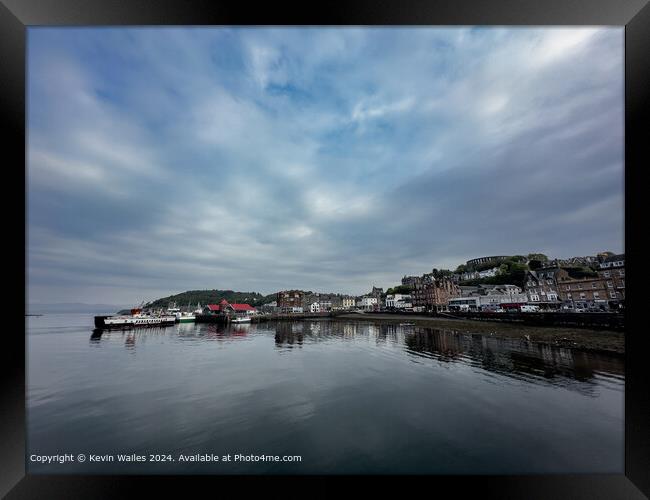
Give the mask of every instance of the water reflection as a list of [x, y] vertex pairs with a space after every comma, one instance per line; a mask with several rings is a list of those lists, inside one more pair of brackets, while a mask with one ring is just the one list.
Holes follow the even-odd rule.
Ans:
[[369, 341], [381, 347], [387, 347], [394, 356], [406, 354], [412, 361], [425, 362], [460, 363], [510, 377], [557, 385], [566, 385], [581, 391], [589, 392], [589, 386], [572, 384], [567, 381], [591, 382], [595, 377], [604, 376], [623, 380], [624, 363], [621, 357], [585, 352], [554, 346], [542, 345], [524, 340], [503, 339], [487, 334], [466, 333], [453, 330], [418, 327], [411, 324], [378, 324], [316, 320], [315, 321], [275, 322], [256, 324], [181, 324], [171, 328], [151, 328], [114, 332], [93, 331], [90, 340], [94, 345], [109, 340], [111, 335], [122, 335], [125, 348], [135, 350], [138, 342], [144, 342], [147, 337], [163, 335], [172, 336], [177, 340], [213, 341], [224, 343], [248, 339], [252, 335], [273, 335], [275, 348], [281, 351], [299, 349], [314, 343]]
[[107, 454], [159, 451], [192, 453], [212, 451], [303, 455], [304, 461], [289, 468], [284, 464], [137, 464], [71, 464], [69, 468], [31, 464], [30, 473], [115, 473], [375, 473], [621, 473], [623, 460], [623, 358], [478, 334], [404, 324], [377, 324], [362, 318], [352, 321], [323, 320], [233, 325], [182, 324], [156, 329], [91, 331], [92, 318], [61, 318], [58, 324], [47, 318], [32, 323], [28, 339], [28, 430], [30, 453], [55, 454], [61, 450]]
[[569, 381], [589, 382], [598, 376], [612, 377], [620, 381], [624, 376], [624, 362], [622, 357], [581, 351], [539, 344], [524, 340], [502, 339], [489, 334], [463, 333], [454, 330], [419, 327], [409, 324], [373, 324], [317, 321], [313, 322], [278, 323], [269, 327], [275, 332], [275, 347], [280, 348], [293, 348], [330, 339], [352, 340], [364, 338], [380, 345], [395, 346], [415, 361], [427, 359], [447, 363], [462, 363], [513, 378], [529, 380], [533, 382], [567, 386], [588, 393], [592, 388], [588, 385], [573, 384]]

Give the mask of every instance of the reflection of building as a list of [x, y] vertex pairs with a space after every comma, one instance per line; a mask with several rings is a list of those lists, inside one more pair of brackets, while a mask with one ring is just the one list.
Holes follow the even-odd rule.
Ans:
[[281, 312], [287, 313], [296, 312], [303, 312], [303, 306], [302, 301], [304, 293], [299, 290], [290, 290], [288, 291], [281, 291], [277, 293], [277, 306]]
[[420, 311], [443, 311], [448, 310], [448, 299], [461, 296], [460, 287], [448, 278], [435, 278], [432, 273], [428, 273], [419, 278], [416, 282], [411, 295], [412, 299], [413, 309]]

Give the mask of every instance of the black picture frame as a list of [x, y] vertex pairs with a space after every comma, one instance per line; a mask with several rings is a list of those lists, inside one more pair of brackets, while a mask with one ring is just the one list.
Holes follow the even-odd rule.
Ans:
[[[490, 2], [475, 0], [388, 2], [384, 0], [348, 1], [344, 3], [313, 5], [304, 2], [299, 8], [282, 8], [269, 2], [256, 5], [230, 1], [174, 0], [103, 0], [0, 0], [0, 90], [5, 142], [16, 161], [5, 163], [5, 169], [20, 172], [16, 165], [25, 165], [25, 92], [26, 27], [40, 25], [261, 25], [610, 25], [625, 26], [625, 219], [627, 280], [626, 336], [625, 437], [625, 475], [513, 476], [445, 476], [409, 477], [408, 481], [423, 482], [437, 492], [441, 486], [457, 495], [475, 494], [499, 498], [604, 498], [643, 498], [650, 495], [650, 463], [648, 363], [643, 360], [646, 334], [640, 319], [644, 263], [641, 229], [644, 211], [642, 174], [648, 164], [647, 113], [650, 101], [650, 7], [647, 0], [508, 0]], [[145, 488], [149, 495], [176, 490], [186, 492], [188, 487], [210, 487], [234, 480], [239, 488], [249, 483], [251, 477], [165, 476], [34, 476], [25, 474], [25, 338], [18, 334], [25, 325], [6, 328], [2, 343], [3, 356], [0, 476], [0, 494], [9, 498], [118, 498], [129, 496], [135, 489]], [[25, 208], [26, 178], [23, 171], [11, 185]], [[21, 248], [12, 238], [16, 261], [26, 263], [25, 247]], [[20, 222], [16, 216], [14, 234], [26, 236], [26, 218]], [[322, 487], [337, 488], [339, 479], [328, 477]], [[19, 286], [26, 292], [25, 274], [17, 270]], [[382, 486], [384, 478], [375, 477], [374, 483]], [[18, 269], [19, 265], [8, 259], [9, 267]], [[268, 477], [264, 481], [294, 480]], [[5, 211], [9, 219], [14, 212]]]

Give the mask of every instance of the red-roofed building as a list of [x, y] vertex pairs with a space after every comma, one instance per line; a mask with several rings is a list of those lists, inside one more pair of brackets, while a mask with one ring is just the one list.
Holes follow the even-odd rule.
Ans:
[[210, 304], [206, 306], [203, 310], [204, 314], [209, 314], [213, 315], [220, 314], [233, 314], [233, 313], [241, 315], [241, 314], [252, 315], [257, 314], [257, 310], [253, 307], [248, 304], [232, 304], [228, 303], [224, 298], [219, 304]]

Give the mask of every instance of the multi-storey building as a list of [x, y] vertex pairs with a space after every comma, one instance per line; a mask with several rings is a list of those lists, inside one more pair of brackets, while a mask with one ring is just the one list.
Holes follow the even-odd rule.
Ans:
[[300, 290], [289, 290], [287, 291], [281, 291], [277, 293], [277, 306], [281, 312], [298, 312], [298, 311], [302, 312], [303, 308], [302, 299], [303, 301], [304, 292]]
[[599, 266], [598, 272], [598, 276], [605, 282], [607, 297], [611, 307], [615, 309], [623, 307], [625, 299], [625, 254], [609, 256], [603, 259]]
[[443, 311], [448, 310], [448, 302], [450, 298], [457, 297], [461, 295], [459, 286], [450, 279], [446, 278], [436, 279], [431, 272], [423, 275], [417, 280], [411, 293], [413, 308], [422, 311]]
[[576, 309], [609, 309], [608, 297], [606, 281], [599, 277], [574, 279], [569, 278], [558, 282], [559, 296], [565, 307]]
[[557, 309], [561, 307], [558, 285], [559, 281], [570, 279], [567, 271], [561, 268], [557, 267], [555, 268], [547, 268], [536, 271], [527, 271], [524, 280], [524, 290], [528, 298], [528, 301], [532, 303], [548, 309]]
[[347, 296], [343, 296], [341, 300], [341, 304], [343, 309], [353, 309], [356, 305], [356, 299], [355, 297]]

